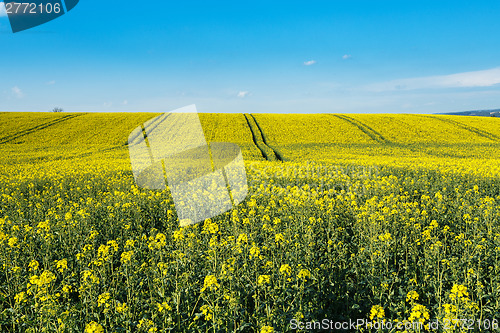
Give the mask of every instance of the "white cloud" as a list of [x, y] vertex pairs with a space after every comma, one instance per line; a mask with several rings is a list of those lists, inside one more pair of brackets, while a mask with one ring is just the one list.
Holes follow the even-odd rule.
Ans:
[[310, 61], [305, 61], [304, 64], [306, 66], [310, 66], [316, 64], [316, 61], [314, 60], [308, 60]]
[[0, 17], [4, 17], [7, 16], [7, 15], [4, 3], [2, 2], [0, 2]]
[[52, 80], [45, 83], [48, 85], [53, 85], [57, 82], [55, 80]]
[[370, 91], [398, 91], [424, 89], [462, 88], [489, 87], [500, 84], [500, 67], [491, 69], [478, 71], [465, 72], [448, 75], [421, 77], [395, 80], [373, 84], [367, 87]]
[[15, 85], [12, 89], [11, 87], [11, 91], [16, 98], [21, 98], [25, 95], [24, 94], [20, 88], [16, 86]]
[[353, 56], [351, 55], [346, 54], [342, 56], [342, 59], [345, 60], [349, 59]]
[[239, 93], [238, 91], [237, 97], [242, 98], [244, 98], [248, 96], [249, 95], [249, 91], [240, 91]]
[[122, 103], [122, 105], [128, 105], [128, 100], [124, 100]]

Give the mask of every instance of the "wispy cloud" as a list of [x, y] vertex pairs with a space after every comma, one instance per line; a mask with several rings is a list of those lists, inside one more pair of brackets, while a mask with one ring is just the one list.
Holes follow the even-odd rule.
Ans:
[[305, 66], [309, 66], [313, 65], [317, 63], [315, 60], [308, 60], [310, 61], [305, 61], [304, 64]]
[[12, 94], [17, 98], [21, 98], [24, 97], [24, 93], [22, 91], [18, 86], [14, 86], [11, 90]]
[[368, 90], [375, 91], [388, 91], [407, 90], [430, 89], [457, 88], [489, 87], [500, 84], [500, 67], [486, 70], [465, 72], [447, 75], [411, 78], [395, 80], [373, 84], [368, 86]]
[[248, 96], [249, 95], [249, 91], [240, 91], [239, 93], [238, 91], [237, 97], [242, 98], [244, 98]]
[[53, 85], [57, 82], [55, 80], [52, 80], [45, 83], [48, 85]]
[[128, 105], [128, 100], [124, 100], [122, 103], [122, 105]]
[[4, 3], [2, 2], [0, 2], [0, 17], [4, 17], [7, 16], [7, 15]]
[[345, 60], [349, 59], [353, 56], [352, 55], [346, 54], [342, 56], [342, 59]]

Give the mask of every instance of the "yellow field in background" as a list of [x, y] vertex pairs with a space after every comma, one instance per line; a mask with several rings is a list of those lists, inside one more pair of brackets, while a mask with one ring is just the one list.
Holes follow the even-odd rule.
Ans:
[[[475, 330], [496, 331], [499, 324], [500, 298], [500, 119], [450, 116], [337, 114], [313, 115], [229, 114], [199, 114], [207, 142], [234, 142], [241, 147], [247, 169], [249, 196], [236, 209], [195, 225], [180, 228], [170, 191], [143, 190], [134, 184], [126, 141], [131, 130], [158, 114], [0, 113], [0, 332], [281, 332], [293, 329], [291, 322], [354, 321], [394, 323], [386, 332], [422, 332], [438, 322], [438, 332], [465, 332], [465, 328], [455, 325], [457, 318]], [[377, 332], [365, 323], [358, 331]]]

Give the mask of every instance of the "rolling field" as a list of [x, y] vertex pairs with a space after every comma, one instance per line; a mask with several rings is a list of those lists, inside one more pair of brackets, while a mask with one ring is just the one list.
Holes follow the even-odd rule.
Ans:
[[[155, 191], [137, 188], [132, 174], [127, 143], [129, 132], [157, 114], [0, 113], [0, 318], [0, 332], [263, 332], [308, 331], [316, 324], [363, 320], [363, 325], [347, 331], [374, 332], [436, 332], [495, 331], [500, 322], [500, 118], [450, 116], [341, 114], [307, 115], [235, 114], [199, 114], [207, 142], [232, 142], [240, 145], [246, 165], [249, 189], [248, 198], [235, 209], [199, 224], [180, 228], [170, 191]], [[393, 327], [380, 330], [373, 323], [391, 322]]]

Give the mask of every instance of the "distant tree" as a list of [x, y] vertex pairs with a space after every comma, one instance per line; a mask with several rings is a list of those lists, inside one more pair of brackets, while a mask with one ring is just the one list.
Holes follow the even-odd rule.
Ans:
[[56, 107], [51, 111], [54, 112], [63, 112], [63, 109], [58, 107]]

